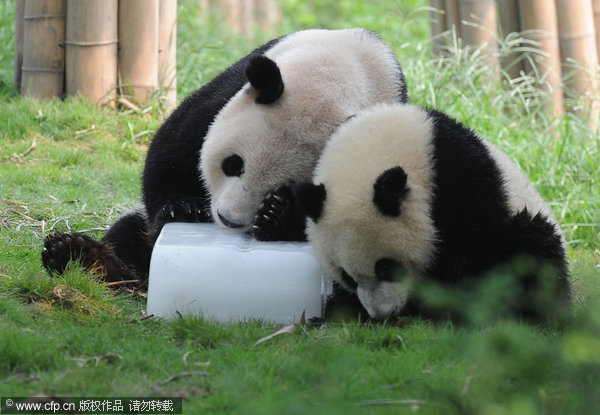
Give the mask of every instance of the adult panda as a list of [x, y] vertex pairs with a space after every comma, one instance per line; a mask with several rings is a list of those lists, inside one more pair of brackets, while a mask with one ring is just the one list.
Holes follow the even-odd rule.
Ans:
[[310, 30], [297, 32], [268, 42], [237, 62], [183, 101], [158, 130], [149, 147], [143, 174], [143, 205], [125, 214], [114, 223], [99, 242], [81, 233], [54, 233], [47, 236], [42, 254], [43, 264], [50, 273], [62, 273], [72, 259], [79, 260], [85, 268], [101, 272], [108, 281], [147, 280], [152, 247], [163, 225], [168, 222], [205, 222], [214, 220], [225, 226], [250, 233], [260, 240], [300, 240], [304, 238], [304, 221], [291, 199], [288, 183], [309, 180], [327, 137], [351, 114], [377, 103], [407, 102], [406, 84], [400, 65], [386, 44], [375, 33], [362, 29]]
[[474, 291], [501, 266], [514, 267], [508, 274], [517, 278], [508, 298], [503, 298], [501, 292], [495, 292], [504, 306], [500, 313], [543, 319], [568, 310], [571, 294], [564, 239], [550, 209], [523, 173], [498, 148], [458, 122], [440, 112], [407, 104], [377, 105], [344, 123], [329, 141], [316, 168], [313, 181], [296, 185], [293, 190], [299, 205], [308, 216], [308, 238], [327, 272], [345, 288], [356, 293], [371, 317], [379, 320], [412, 311], [429, 316], [449, 315], [464, 319], [460, 310], [439, 308], [416, 297], [421, 287], [434, 282], [454, 291], [459, 297], [465, 292]]

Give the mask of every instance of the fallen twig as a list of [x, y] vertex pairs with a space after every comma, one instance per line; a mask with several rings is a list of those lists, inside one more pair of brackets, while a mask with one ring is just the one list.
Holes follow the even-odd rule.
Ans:
[[274, 333], [273, 333], [258, 340], [253, 346], [257, 346], [277, 336], [284, 334], [290, 334], [294, 332], [296, 328], [296, 325], [286, 325]]
[[75, 134], [74, 138], [77, 139], [88, 133], [93, 132], [96, 130], [96, 127], [93, 123], [90, 128], [85, 129], [76, 131]]
[[373, 400], [369, 400], [358, 402], [355, 406], [386, 406], [405, 405], [409, 405], [413, 407], [418, 407], [427, 404], [427, 401], [416, 399], [405, 399], [401, 400], [393, 399], [375, 399]]
[[119, 97], [121, 98], [118, 98], [118, 103], [125, 108], [128, 109], [138, 112], [140, 111], [140, 108], [136, 105], [134, 104], [130, 101], [123, 97]]
[[139, 279], [135, 279], [133, 280], [126, 280], [107, 282], [105, 285], [108, 287], [114, 287], [128, 284], [132, 283], [136, 283], [140, 281]]
[[465, 383], [461, 391], [461, 396], [464, 396], [468, 391], [472, 381], [474, 379], [478, 376], [476, 375], [468, 375], [465, 380]]
[[184, 378], [194, 376], [208, 376], [208, 372], [206, 371], [185, 371], [170, 377], [163, 381], [155, 383], [153, 386], [163, 386], [171, 382]]
[[32, 143], [28, 149], [24, 152], [18, 155], [17, 154], [17, 158], [21, 159], [25, 157], [33, 151], [37, 146], [37, 140], [34, 139]]
[[17, 162], [21, 163], [25, 157], [31, 153], [37, 146], [37, 140], [34, 139], [32, 143], [28, 149], [22, 153], [14, 153], [11, 155], [7, 157], [0, 159], [0, 163], [7, 162]]
[[426, 378], [420, 377], [416, 377], [412, 378], [408, 378], [398, 383], [383, 386], [383, 388], [388, 389], [395, 389], [399, 387], [403, 387], [413, 382], [418, 381], [425, 379]]

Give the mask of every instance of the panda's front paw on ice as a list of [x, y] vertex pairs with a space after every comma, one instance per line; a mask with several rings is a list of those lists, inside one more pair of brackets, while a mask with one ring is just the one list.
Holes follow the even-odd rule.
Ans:
[[152, 229], [157, 235], [164, 225], [171, 222], [186, 222], [191, 223], [202, 222], [206, 222], [210, 221], [210, 214], [205, 201], [203, 198], [189, 198], [189, 199], [174, 201], [167, 201], [159, 210], [155, 216], [152, 225]]
[[297, 209], [290, 187], [286, 184], [275, 189], [267, 194], [260, 205], [256, 213], [251, 230], [251, 235], [258, 240], [263, 241], [305, 241], [305, 217]]

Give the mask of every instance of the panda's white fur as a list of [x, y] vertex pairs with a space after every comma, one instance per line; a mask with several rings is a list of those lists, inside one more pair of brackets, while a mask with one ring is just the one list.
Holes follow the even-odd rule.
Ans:
[[[329, 141], [316, 168], [313, 182], [324, 184], [327, 192], [325, 208], [317, 227], [313, 221], [309, 221], [308, 233], [316, 251], [331, 270], [334, 264], [349, 264], [343, 269], [359, 281], [369, 282], [373, 269], [370, 258], [385, 257], [401, 252], [403, 257], [397, 258], [418, 270], [429, 262], [433, 253], [432, 246], [435, 240], [435, 230], [429, 214], [432, 193], [431, 148], [431, 123], [424, 112], [413, 106], [406, 106], [400, 111], [390, 106], [368, 111], [358, 119], [353, 119], [343, 125]], [[399, 226], [387, 220], [377, 220], [381, 216], [372, 201], [373, 184], [380, 173], [396, 165], [401, 165], [411, 177], [410, 192], [406, 206], [400, 217], [391, 219]], [[391, 146], [390, 137], [397, 137], [400, 131], [403, 137], [402, 146]], [[386, 235], [386, 239], [372, 244], [364, 240], [370, 236]], [[405, 246], [408, 241], [411, 245]]]
[[[284, 91], [280, 98], [268, 105], [256, 104], [256, 90], [248, 84], [233, 97], [216, 117], [208, 132], [201, 154], [200, 168], [204, 182], [210, 194], [212, 216], [218, 223], [223, 218], [245, 232], [251, 226], [257, 208], [267, 192], [290, 181], [305, 181], [310, 179], [316, 162], [327, 139], [339, 124], [351, 115], [374, 104], [400, 102], [401, 71], [393, 54], [377, 36], [363, 29], [342, 30], [308, 30], [295, 33], [284, 38], [265, 53], [279, 68], [284, 85]], [[236, 177], [227, 177], [222, 170], [223, 159], [234, 154], [239, 155], [244, 162], [244, 173]]]
[[[379, 105], [367, 110], [346, 122], [336, 131], [328, 142], [316, 167], [312, 184], [324, 187], [324, 200], [317, 213], [307, 221], [308, 238], [327, 273], [348, 289], [348, 280], [341, 277], [344, 273], [357, 283], [356, 292], [362, 304], [373, 318], [383, 318], [399, 314], [407, 303], [414, 283], [425, 276], [437, 259], [440, 239], [433, 216], [433, 198], [439, 189], [435, 188], [434, 138], [436, 134], [433, 116], [425, 109], [407, 104]], [[547, 205], [526, 177], [506, 155], [492, 144], [459, 125], [447, 134], [470, 135], [469, 139], [476, 140], [484, 144], [501, 175], [498, 183], [506, 197], [507, 216], [522, 212], [525, 207], [533, 217], [539, 212], [550, 225], [550, 239], [554, 240], [559, 264], [563, 260], [564, 241]], [[374, 202], [374, 185], [382, 172], [400, 165], [406, 174], [408, 190], [401, 204], [401, 213], [397, 216], [384, 215]], [[384, 258], [403, 264], [409, 275], [400, 282], [392, 282], [378, 279], [375, 274], [377, 261]]]
[[507, 155], [490, 142], [482, 139], [488, 150], [491, 154], [495, 161], [499, 166], [502, 173], [505, 184], [504, 189], [507, 195], [510, 208], [513, 213], [520, 211], [524, 208], [528, 208], [530, 211], [539, 212], [548, 217], [553, 223], [557, 223], [549, 207], [532, 184], [518, 167], [509, 159]]
[[[432, 259], [436, 234], [429, 210], [432, 192], [431, 148], [432, 124], [425, 112], [417, 107], [408, 105], [403, 107], [381, 106], [371, 109], [342, 125], [330, 139], [315, 170], [314, 182], [325, 186], [327, 197], [323, 212], [317, 223], [308, 220], [307, 233], [317, 255], [329, 275], [338, 276], [343, 268], [358, 284], [357, 295], [372, 317], [387, 316], [402, 308], [406, 302], [409, 288], [398, 283], [378, 282], [374, 275], [375, 261], [380, 258], [390, 258], [407, 265], [417, 273], [423, 272]], [[380, 173], [396, 165], [402, 165], [410, 178], [410, 192], [402, 214], [396, 218], [385, 218], [378, 211], [372, 200], [373, 184]], [[401, 143], [394, 145], [393, 141], [402, 139]]]

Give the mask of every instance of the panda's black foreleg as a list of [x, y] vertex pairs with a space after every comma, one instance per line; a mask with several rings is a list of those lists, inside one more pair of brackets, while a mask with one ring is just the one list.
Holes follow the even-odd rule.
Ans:
[[152, 243], [148, 236], [148, 228], [146, 218], [142, 211], [137, 210], [128, 213], [119, 218], [110, 228], [100, 241], [95, 240], [87, 235], [77, 232], [67, 233], [57, 232], [47, 235], [42, 252], [42, 262], [47, 271], [52, 275], [63, 274], [67, 268], [70, 262], [79, 262], [84, 269], [95, 272], [108, 282], [123, 281], [132, 281], [128, 286], [139, 287], [146, 283], [148, 276], [150, 257], [152, 249]]
[[290, 186], [286, 185], [282, 185], [267, 194], [260, 205], [256, 213], [250, 234], [256, 239], [262, 241], [306, 241], [305, 228], [306, 218], [299, 210], [296, 205]]

